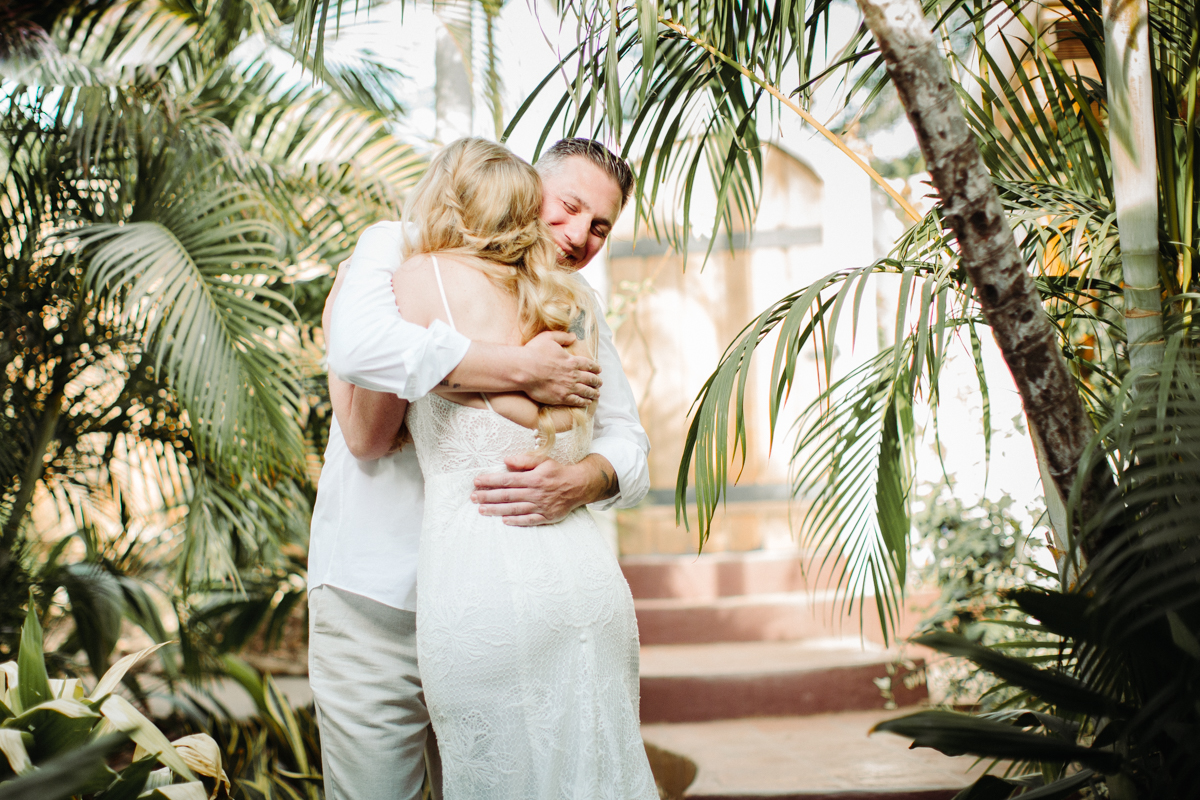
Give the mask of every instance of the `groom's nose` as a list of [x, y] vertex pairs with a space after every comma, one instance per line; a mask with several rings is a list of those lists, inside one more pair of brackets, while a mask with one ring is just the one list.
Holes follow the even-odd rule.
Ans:
[[566, 225], [564, 231], [567, 247], [571, 252], [572, 255], [578, 256], [585, 247], [589, 230], [589, 223], [578, 216], [571, 219]]

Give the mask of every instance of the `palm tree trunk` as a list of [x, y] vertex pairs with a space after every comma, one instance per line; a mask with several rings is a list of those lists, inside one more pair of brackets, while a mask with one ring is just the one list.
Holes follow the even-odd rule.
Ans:
[[[993, 183], [964, 117], [942, 58], [917, 0], [858, 0], [902, 101], [943, 204], [944, 219], [956, 235], [962, 263], [1020, 393], [1028, 422], [1043, 455], [1050, 475], [1061, 497], [1069, 497], [1093, 428], [1043, 308], [1041, 298], [1017, 248]], [[1086, 519], [1112, 480], [1107, 464], [1102, 461], [1084, 483], [1080, 510]]]
[[1151, 65], [1148, 36], [1148, 13], [1146, 0], [1104, 0], [1103, 8], [1110, 151], [1124, 281], [1126, 335], [1130, 362], [1134, 370], [1155, 370], [1161, 362], [1164, 348], [1159, 271], [1157, 168]]

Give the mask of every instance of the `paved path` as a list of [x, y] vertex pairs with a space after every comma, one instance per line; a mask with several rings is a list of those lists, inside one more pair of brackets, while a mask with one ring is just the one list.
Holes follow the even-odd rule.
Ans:
[[716, 800], [720, 798], [813, 798], [841, 797], [865, 800], [872, 798], [950, 798], [983, 772], [972, 757], [950, 758], [927, 748], [908, 750], [908, 741], [892, 734], [867, 735], [872, 725], [903, 714], [907, 709], [896, 711], [873, 710], [795, 717], [742, 719], [680, 724], [643, 724], [642, 735], [651, 744], [688, 757], [699, 765], [697, 777], [684, 796], [693, 800]]

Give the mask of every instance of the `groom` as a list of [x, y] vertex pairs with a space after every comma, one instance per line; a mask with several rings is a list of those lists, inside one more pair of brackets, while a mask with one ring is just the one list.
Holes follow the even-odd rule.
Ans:
[[[482, 514], [500, 516], [510, 525], [535, 525], [560, 520], [577, 507], [591, 503], [598, 509], [636, 505], [648, 491], [648, 441], [639, 421], [634, 398], [599, 307], [599, 363], [566, 352], [571, 335], [547, 331], [520, 347], [469, 341], [439, 321], [427, 329], [405, 322], [396, 311], [391, 278], [400, 264], [403, 223], [378, 223], [363, 234], [348, 265], [341, 270], [327, 304], [325, 324], [331, 392], [337, 402], [370, 404], [375, 425], [367, 432], [332, 428], [314, 510], [309, 559], [310, 679], [319, 718], [326, 797], [331, 800], [409, 800], [420, 793], [429, 723], [417, 667], [415, 634], [416, 576], [424, 487], [412, 446], [389, 454], [405, 400], [418, 399], [439, 384], [470, 392], [524, 391], [543, 404], [585, 405], [598, 397], [591, 454], [574, 466], [530, 454], [507, 459], [508, 472], [478, 476], [473, 497]], [[627, 164], [593, 139], [565, 139], [548, 150], [536, 165], [544, 185], [542, 216], [550, 228], [563, 265], [578, 270], [598, 254], [632, 191], [633, 177]], [[436, 776], [436, 747], [428, 754]]]

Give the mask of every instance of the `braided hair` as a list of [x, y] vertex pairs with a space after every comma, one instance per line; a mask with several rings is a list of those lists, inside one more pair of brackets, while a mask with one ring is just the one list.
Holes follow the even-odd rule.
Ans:
[[[518, 323], [524, 343], [546, 330], [575, 332], [579, 341], [569, 349], [595, 356], [597, 335], [595, 321], [586, 313], [592, 303], [585, 290], [558, 262], [558, 250], [541, 215], [543, 192], [538, 171], [503, 146], [480, 138], [462, 138], [446, 146], [434, 158], [406, 204], [404, 258], [423, 253], [443, 253], [476, 257], [481, 270], [496, 284], [518, 299]], [[541, 406], [538, 416], [539, 450], [547, 451], [554, 445], [553, 407]], [[584, 425], [592, 409], [571, 409], [574, 425]]]

